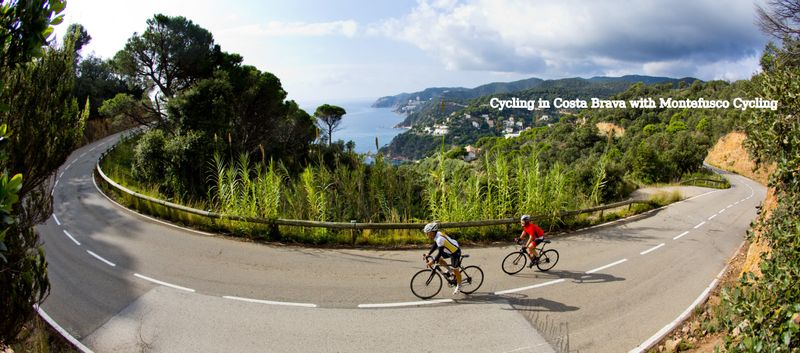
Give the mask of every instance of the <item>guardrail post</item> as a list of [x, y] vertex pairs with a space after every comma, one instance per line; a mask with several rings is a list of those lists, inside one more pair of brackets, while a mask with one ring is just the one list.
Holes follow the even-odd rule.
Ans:
[[351, 220], [350, 222], [353, 227], [351, 230], [352, 245], [355, 245], [357, 240], [357, 236], [359, 232], [360, 231], [356, 229], [356, 220]]
[[279, 228], [276, 222], [272, 221], [269, 225], [269, 231], [268, 235], [271, 240], [276, 241], [280, 240], [280, 233]]

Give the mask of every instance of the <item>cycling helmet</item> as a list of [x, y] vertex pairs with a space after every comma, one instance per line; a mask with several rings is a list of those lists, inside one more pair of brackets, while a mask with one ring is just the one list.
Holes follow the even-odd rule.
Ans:
[[525, 221], [529, 221], [531, 220], [531, 216], [526, 214], [524, 215], [522, 215], [520, 219], [521, 222]]
[[426, 233], [430, 232], [434, 232], [438, 231], [438, 223], [436, 222], [431, 222], [426, 225], [423, 230]]

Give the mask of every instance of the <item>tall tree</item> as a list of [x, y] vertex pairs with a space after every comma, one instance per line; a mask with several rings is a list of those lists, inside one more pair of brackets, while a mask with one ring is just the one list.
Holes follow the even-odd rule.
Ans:
[[169, 125], [168, 117], [163, 108], [169, 99], [199, 80], [211, 77], [215, 68], [223, 64], [223, 60], [232, 58], [221, 53], [219, 46], [215, 44], [211, 33], [184, 17], [172, 17], [158, 14], [147, 21], [147, 29], [140, 35], [136, 33], [129, 39], [124, 48], [115, 55], [114, 62], [117, 69], [137, 86], [149, 87], [157, 90], [153, 104], [144, 104], [143, 108], [150, 110], [161, 125]]
[[336, 105], [323, 104], [316, 109], [314, 115], [325, 130], [325, 134], [328, 139], [328, 146], [330, 146], [332, 142], [332, 133], [337, 130], [341, 123], [342, 118], [346, 113], [345, 109]]
[[[66, 78], [67, 91], [72, 91], [69, 75], [73, 73], [71, 66], [74, 62], [72, 55], [62, 55], [43, 48], [55, 25], [61, 23], [65, 2], [58, 0], [20, 0], [0, 3], [0, 95], [0, 166], [0, 287], [3, 293], [0, 299], [0, 343], [13, 343], [24, 323], [33, 316], [33, 304], [42, 301], [49, 291], [46, 260], [33, 225], [50, 215], [49, 180], [43, 175], [51, 175], [71, 151], [71, 147], [64, 143], [80, 125], [75, 102], [65, 99], [55, 80]], [[19, 153], [21, 147], [43, 151], [33, 152], [38, 159], [24, 159], [32, 155]], [[9, 172], [25, 172], [24, 183], [21, 173], [8, 178]], [[29, 63], [34, 57], [43, 57], [38, 62]], [[60, 120], [68, 115], [73, 118]]]
[[794, 57], [789, 58], [795, 66], [800, 62], [800, 0], [768, 0], [766, 9], [758, 4], [756, 9], [758, 17], [758, 23], [763, 32], [783, 42], [784, 51]]
[[79, 102], [85, 102], [88, 98], [90, 109], [90, 119], [94, 119], [99, 117], [99, 109], [102, 105], [104, 101], [114, 98], [117, 94], [122, 94], [138, 102], [141, 99], [145, 88], [130, 86], [114, 72], [113, 67], [110, 62], [90, 54], [89, 56], [79, 62], [76, 69], [76, 73], [77, 77], [76, 82], [75, 93], [76, 97]]
[[74, 23], [70, 24], [66, 31], [65, 36], [65, 41], [67, 36], [75, 36], [75, 42], [74, 49], [76, 52], [79, 51], [86, 45], [90, 42], [92, 38], [86, 30], [81, 24]]

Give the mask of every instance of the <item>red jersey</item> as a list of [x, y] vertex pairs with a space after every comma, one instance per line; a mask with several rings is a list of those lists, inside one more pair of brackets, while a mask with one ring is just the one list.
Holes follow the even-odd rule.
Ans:
[[543, 238], [544, 237], [544, 233], [542, 229], [533, 223], [531, 222], [527, 224], [529, 225], [523, 227], [523, 231], [531, 237], [535, 239]]

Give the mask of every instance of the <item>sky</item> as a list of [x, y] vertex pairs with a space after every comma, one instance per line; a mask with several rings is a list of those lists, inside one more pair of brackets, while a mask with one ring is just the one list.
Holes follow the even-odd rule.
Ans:
[[525, 0], [394, 0], [390, 1], [322, 0], [215, 1], [205, 0], [139, 0], [134, 2], [114, 0], [68, 0], [64, 23], [55, 29], [59, 39], [70, 23], [81, 23], [93, 38], [81, 53], [111, 59], [135, 32], [142, 33], [146, 28], [146, 20], [157, 13], [173, 16], [183, 16], [211, 32], [224, 51], [242, 54], [245, 63], [277, 75], [290, 98], [302, 103], [373, 99], [383, 96], [423, 90], [428, 87], [472, 87], [491, 82], [503, 82], [535, 77], [550, 79], [570, 77], [617, 76], [629, 74], [730, 80], [747, 79], [759, 70], [759, 58], [768, 39], [755, 24], [755, 3], [747, 0], [565, 0], [559, 1]]

